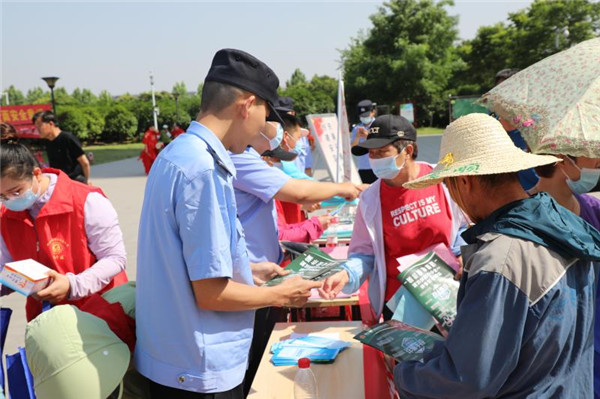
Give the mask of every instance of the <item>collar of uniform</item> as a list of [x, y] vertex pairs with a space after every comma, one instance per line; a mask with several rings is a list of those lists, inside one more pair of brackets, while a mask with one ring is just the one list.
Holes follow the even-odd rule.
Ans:
[[195, 121], [193, 121], [189, 126], [186, 133], [191, 133], [202, 139], [214, 152], [218, 159], [232, 176], [235, 178], [236, 174], [236, 169], [227, 151], [222, 143], [212, 131], [205, 126]]

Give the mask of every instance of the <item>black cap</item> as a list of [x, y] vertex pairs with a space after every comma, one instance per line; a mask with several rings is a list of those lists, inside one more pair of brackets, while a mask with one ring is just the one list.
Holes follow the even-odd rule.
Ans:
[[351, 151], [353, 155], [359, 156], [367, 154], [369, 150], [383, 147], [399, 140], [403, 140], [416, 141], [417, 133], [413, 125], [404, 117], [397, 115], [383, 115], [376, 118], [369, 128], [369, 133], [365, 141], [353, 147]]
[[500, 80], [505, 80], [511, 77], [517, 73], [520, 72], [520, 69], [504, 69], [500, 71], [495, 75], [495, 81], [497, 82]]
[[268, 150], [264, 152], [263, 152], [262, 156], [264, 156], [276, 158], [283, 161], [292, 161], [296, 158], [298, 154], [297, 153], [285, 151], [281, 146], [279, 146], [273, 150]]
[[277, 101], [274, 105], [276, 110], [280, 112], [286, 113], [295, 111], [294, 110], [294, 103], [292, 98], [290, 97], [279, 97]]
[[279, 116], [275, 110], [274, 105], [278, 98], [277, 89], [279, 86], [279, 80], [273, 70], [264, 63], [253, 56], [243, 51], [234, 49], [222, 49], [217, 52], [213, 58], [211, 66], [205, 79], [205, 82], [214, 81], [234, 86], [252, 93], [268, 102], [272, 115]]
[[373, 109], [374, 106], [372, 101], [367, 99], [361, 101], [357, 104], [359, 116], [364, 117], [368, 116]]

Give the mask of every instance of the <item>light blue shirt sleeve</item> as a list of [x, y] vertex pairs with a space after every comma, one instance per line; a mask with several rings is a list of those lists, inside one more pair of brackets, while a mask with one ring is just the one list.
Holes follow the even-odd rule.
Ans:
[[273, 199], [276, 194], [288, 181], [290, 177], [277, 168], [270, 166], [260, 158], [257, 162], [257, 156], [249, 151], [239, 154], [232, 155], [237, 173], [234, 182], [235, 189], [240, 190], [253, 195], [259, 198], [266, 203]]
[[346, 294], [351, 294], [357, 291], [362, 284], [373, 271], [375, 259], [373, 255], [369, 255], [357, 253], [350, 253], [349, 256], [348, 261], [341, 266], [343, 268], [348, 272], [349, 277], [349, 281], [343, 289], [342, 292]]
[[224, 277], [231, 278], [233, 273], [231, 248], [230, 244], [231, 230], [230, 221], [224, 219], [220, 206], [221, 200], [214, 179], [214, 171], [208, 170], [199, 174], [191, 181], [184, 183], [183, 191], [175, 206], [176, 219], [178, 223], [179, 235], [182, 242], [183, 254], [189, 277], [191, 281], [211, 278]]
[[297, 179], [310, 180], [314, 180], [314, 177], [308, 176], [305, 172], [300, 170], [295, 162], [291, 161], [281, 161], [282, 169], [285, 174], [293, 178]]

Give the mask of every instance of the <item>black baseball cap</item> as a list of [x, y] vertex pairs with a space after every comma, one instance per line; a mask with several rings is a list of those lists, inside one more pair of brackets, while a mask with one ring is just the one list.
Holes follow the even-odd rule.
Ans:
[[292, 161], [296, 158], [298, 154], [297, 153], [285, 151], [281, 146], [279, 146], [273, 150], [268, 150], [264, 152], [263, 152], [262, 156], [264, 156], [276, 158], [283, 161]]
[[358, 108], [358, 112], [360, 117], [364, 117], [368, 116], [373, 109], [374, 106], [372, 101], [367, 99], [360, 101], [357, 106]]
[[292, 98], [290, 97], [279, 97], [276, 103], [275, 104], [275, 109], [279, 112], [287, 113], [289, 112], [293, 112], [294, 110], [294, 103]]
[[413, 125], [404, 117], [397, 115], [383, 115], [376, 118], [369, 128], [369, 133], [365, 141], [353, 147], [351, 151], [353, 155], [359, 156], [367, 154], [369, 150], [383, 147], [399, 140], [403, 140], [416, 141], [417, 133]]
[[213, 58], [211, 66], [205, 79], [205, 82], [214, 81], [234, 86], [252, 93], [263, 99], [267, 102], [271, 112], [281, 124], [283, 122], [275, 109], [274, 105], [278, 98], [277, 89], [279, 86], [279, 80], [273, 70], [264, 63], [248, 53], [240, 50], [232, 49], [223, 49], [218, 51]]

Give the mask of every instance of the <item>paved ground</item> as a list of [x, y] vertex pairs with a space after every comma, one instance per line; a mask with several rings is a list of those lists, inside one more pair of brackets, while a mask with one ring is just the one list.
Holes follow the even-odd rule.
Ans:
[[[92, 166], [92, 183], [102, 188], [117, 210], [128, 256], [127, 273], [131, 280], [135, 280], [136, 276], [137, 233], [146, 179], [141, 162], [133, 158], [130, 159], [94, 166]], [[24, 297], [18, 294], [13, 294], [0, 298], [0, 306], [14, 309], [5, 346], [5, 353], [11, 354], [16, 352], [18, 346], [23, 346], [23, 337], [25, 326]], [[418, 159], [422, 161], [435, 163], [438, 159], [440, 136], [425, 136], [418, 139], [419, 150]], [[316, 178], [323, 181], [327, 175], [322, 165], [317, 164]]]

